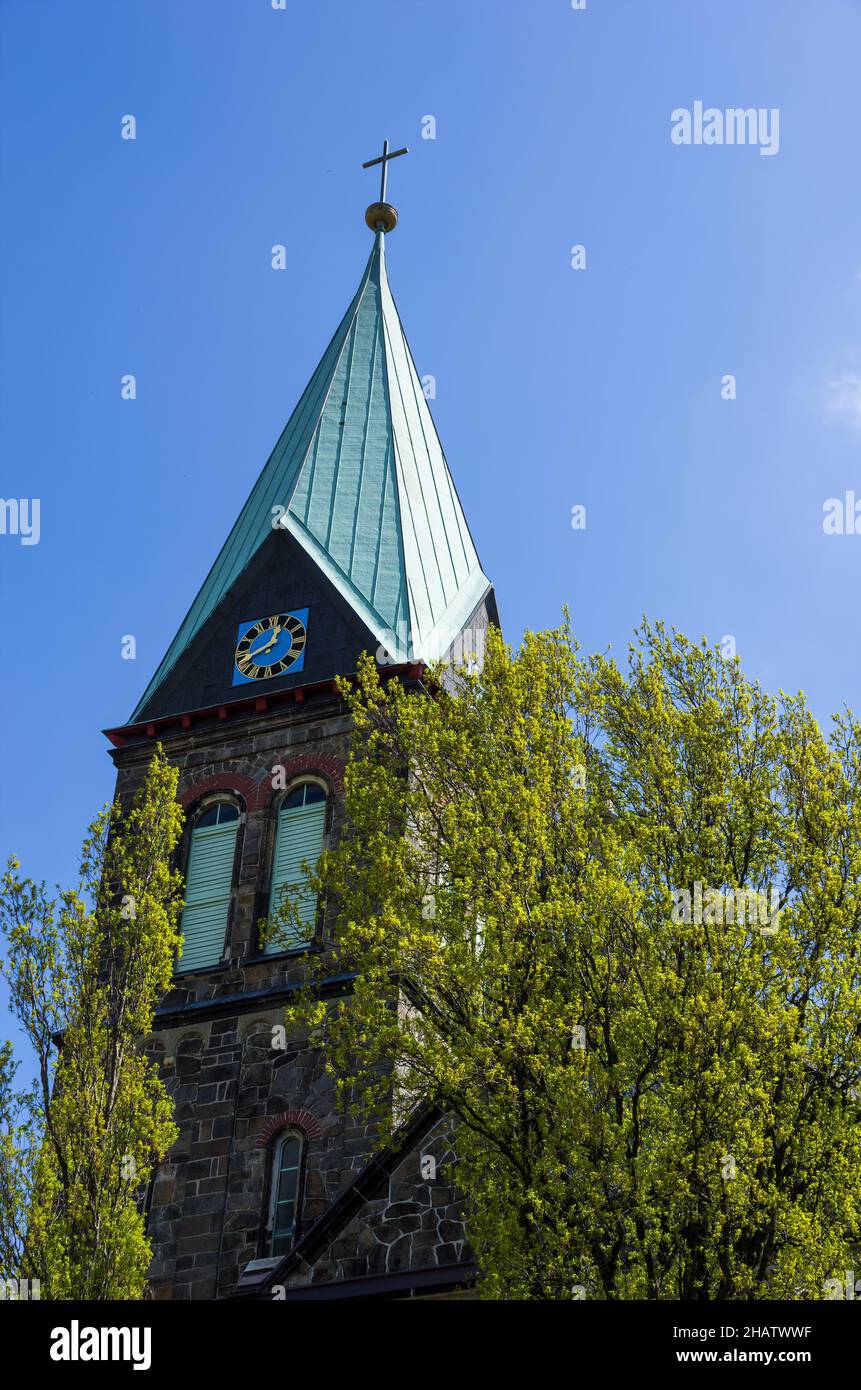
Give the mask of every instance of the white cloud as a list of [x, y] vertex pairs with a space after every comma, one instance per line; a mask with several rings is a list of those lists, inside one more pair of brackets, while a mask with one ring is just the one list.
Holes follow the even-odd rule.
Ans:
[[861, 432], [861, 372], [843, 371], [838, 378], [828, 383], [828, 393], [825, 405], [826, 414], [829, 418], [845, 422]]

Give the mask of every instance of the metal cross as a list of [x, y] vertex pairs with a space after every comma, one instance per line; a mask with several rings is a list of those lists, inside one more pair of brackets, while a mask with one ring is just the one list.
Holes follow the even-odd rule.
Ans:
[[378, 164], [382, 164], [380, 195], [380, 202], [386, 202], [387, 170], [388, 163], [391, 159], [409, 153], [408, 146], [390, 153], [388, 140], [384, 140], [383, 147], [383, 152], [381, 156], [363, 163], [362, 167], [366, 169]]

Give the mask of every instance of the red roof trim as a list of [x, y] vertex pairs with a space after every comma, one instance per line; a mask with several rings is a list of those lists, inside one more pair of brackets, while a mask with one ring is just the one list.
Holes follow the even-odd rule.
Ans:
[[[104, 734], [115, 747], [122, 748], [134, 738], [156, 739], [161, 731], [185, 731], [190, 729], [195, 721], [216, 717], [221, 721], [229, 720], [232, 714], [244, 715], [267, 712], [273, 704], [287, 702], [302, 703], [311, 693], [335, 693], [337, 688], [334, 679], [269, 693], [264, 696], [257, 694], [228, 703], [170, 715], [147, 721], [103, 730]], [[419, 680], [425, 669], [424, 663], [418, 662], [381, 667], [378, 672], [383, 680], [400, 675], [409, 680]]]

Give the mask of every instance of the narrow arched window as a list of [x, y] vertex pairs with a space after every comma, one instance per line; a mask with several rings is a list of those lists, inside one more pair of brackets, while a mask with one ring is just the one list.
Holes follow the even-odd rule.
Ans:
[[303, 1141], [297, 1134], [287, 1131], [275, 1142], [272, 1165], [270, 1215], [268, 1231], [268, 1252], [270, 1256], [280, 1256], [287, 1252], [294, 1242], [300, 1214], [303, 1176]]
[[181, 921], [182, 947], [177, 970], [188, 971], [218, 964], [222, 956], [230, 906], [239, 812], [235, 805], [227, 802], [219, 802], [207, 808], [197, 817], [192, 830], [186, 880], [185, 905]]
[[[321, 853], [325, 830], [327, 797], [324, 788], [316, 782], [304, 782], [289, 792], [280, 809], [276, 831], [269, 905], [269, 920], [274, 919], [286, 893], [297, 898], [300, 921], [303, 927], [313, 927], [316, 920], [317, 898], [304, 876], [301, 867], [303, 859], [313, 866]], [[305, 944], [308, 936], [286, 925], [278, 928], [277, 935], [266, 947], [266, 953], [282, 952]]]

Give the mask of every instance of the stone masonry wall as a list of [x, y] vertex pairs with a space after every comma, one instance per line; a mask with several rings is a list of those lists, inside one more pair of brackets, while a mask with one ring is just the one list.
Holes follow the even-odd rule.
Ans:
[[[298, 1233], [302, 1234], [373, 1154], [373, 1136], [339, 1112], [319, 1053], [300, 1038], [281, 1051], [272, 1048], [272, 1027], [283, 1020], [282, 1002], [252, 996], [301, 981], [306, 967], [305, 951], [261, 957], [255, 924], [267, 909], [276, 820], [283, 791], [272, 788], [272, 768], [283, 765], [289, 782], [311, 774], [321, 777], [332, 791], [329, 836], [338, 837], [342, 816], [341, 778], [347, 755], [348, 726], [341, 702], [331, 695], [283, 711], [192, 729], [165, 740], [165, 752], [180, 771], [180, 797], [191, 813], [216, 795], [230, 794], [241, 808], [234, 887], [222, 960], [213, 968], [177, 974], [148, 1044], [158, 1060], [173, 1098], [180, 1135], [154, 1178], [147, 1225], [155, 1249], [149, 1284], [155, 1298], [210, 1299], [230, 1294], [248, 1261], [266, 1256], [263, 1240], [268, 1216], [271, 1155], [287, 1114], [306, 1137], [304, 1196]], [[463, 1228], [449, 1171], [454, 1161], [444, 1128], [421, 1148], [437, 1158], [441, 1175], [434, 1183], [422, 1180], [415, 1155], [405, 1160], [382, 1193], [337, 1236], [323, 1259], [291, 1278], [292, 1284], [446, 1264], [466, 1257]], [[141, 782], [154, 745], [143, 741], [115, 751], [118, 796], [126, 798]], [[185, 873], [189, 831], [179, 854], [179, 868]]]
[[[378, 1196], [364, 1204], [360, 1212], [340, 1231], [313, 1265], [297, 1268], [286, 1281], [287, 1287], [451, 1265], [472, 1260], [472, 1252], [466, 1238], [461, 1200], [455, 1185], [456, 1158], [452, 1142], [452, 1122], [446, 1117], [407, 1155], [383, 1185]], [[429, 1157], [436, 1165], [434, 1176], [426, 1176]]]
[[332, 1081], [324, 1075], [320, 1052], [303, 1044], [279, 1051], [272, 1048], [272, 1025], [281, 1022], [281, 1011], [217, 1019], [193, 1029], [175, 1029], [155, 1041], [170, 1050], [163, 1054], [164, 1075], [175, 1104], [175, 1113], [181, 1132], [155, 1182], [149, 1224], [155, 1254], [149, 1277], [155, 1297], [209, 1299], [229, 1293], [248, 1261], [267, 1253], [261, 1247], [269, 1203], [270, 1160], [285, 1114], [306, 1137], [304, 1197], [299, 1232], [308, 1228], [369, 1155], [373, 1136], [365, 1128], [347, 1123], [334, 1106]]
[[[272, 1025], [282, 1022], [283, 1008], [240, 1002], [222, 1016], [198, 1019], [182, 1010], [298, 982], [306, 970], [304, 951], [260, 957], [256, 921], [266, 913], [278, 807], [285, 792], [272, 788], [272, 769], [283, 765], [288, 784], [309, 774], [324, 778], [333, 793], [329, 836], [337, 836], [342, 812], [341, 779], [347, 752], [347, 723], [339, 700], [325, 699], [283, 714], [195, 730], [165, 741], [166, 756], [180, 769], [180, 797], [191, 813], [209, 798], [229, 792], [241, 809], [233, 892], [222, 962], [211, 968], [178, 974], [162, 1006], [173, 1010], [166, 1025], [157, 1023], [149, 1045], [161, 1062], [181, 1132], [152, 1187], [148, 1228], [155, 1247], [150, 1286], [155, 1297], [207, 1299], [228, 1293], [246, 1262], [265, 1254], [261, 1244], [267, 1217], [270, 1147], [256, 1147], [269, 1121], [287, 1112], [306, 1111], [314, 1134], [307, 1137], [305, 1195], [300, 1230], [312, 1222], [371, 1149], [369, 1138], [335, 1112], [331, 1084], [323, 1075], [320, 1054], [304, 1045], [277, 1051], [271, 1047]], [[118, 796], [127, 797], [140, 783], [153, 750], [151, 742], [116, 751]], [[179, 869], [186, 871], [188, 832], [179, 853]]]

